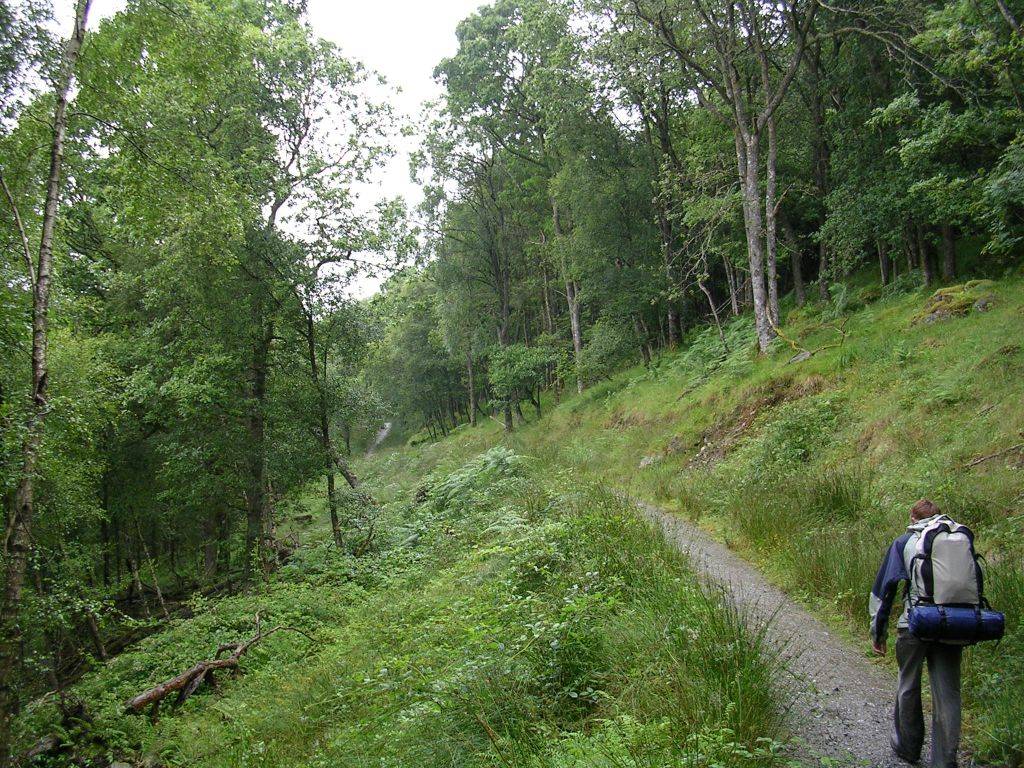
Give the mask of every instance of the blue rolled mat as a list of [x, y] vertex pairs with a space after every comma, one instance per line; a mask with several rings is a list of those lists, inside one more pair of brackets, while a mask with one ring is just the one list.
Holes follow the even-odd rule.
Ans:
[[917, 638], [928, 641], [948, 641], [967, 644], [1002, 639], [1005, 628], [1005, 616], [1001, 612], [969, 606], [949, 606], [929, 604], [919, 604], [911, 608], [908, 616], [909, 630]]

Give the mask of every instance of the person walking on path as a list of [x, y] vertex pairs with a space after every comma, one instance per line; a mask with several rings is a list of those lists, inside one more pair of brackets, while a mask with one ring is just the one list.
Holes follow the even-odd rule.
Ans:
[[911, 763], [919, 761], [925, 736], [921, 694], [922, 668], [927, 663], [932, 695], [931, 760], [932, 768], [956, 768], [961, 725], [961, 665], [962, 645], [920, 640], [909, 632], [908, 613], [917, 596], [911, 570], [921, 533], [940, 518], [950, 522], [933, 502], [923, 498], [912, 506], [908, 530], [895, 540], [887, 551], [877, 575], [870, 598], [870, 632], [874, 653], [885, 656], [889, 618], [900, 583], [905, 583], [904, 610], [898, 622], [895, 649], [899, 672], [890, 743], [897, 757]]

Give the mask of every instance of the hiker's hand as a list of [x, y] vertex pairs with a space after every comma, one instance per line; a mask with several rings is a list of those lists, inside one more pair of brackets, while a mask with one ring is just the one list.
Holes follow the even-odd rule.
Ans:
[[872, 646], [873, 651], [876, 655], [881, 656], [886, 656], [886, 642], [884, 639], [880, 641], [873, 641]]

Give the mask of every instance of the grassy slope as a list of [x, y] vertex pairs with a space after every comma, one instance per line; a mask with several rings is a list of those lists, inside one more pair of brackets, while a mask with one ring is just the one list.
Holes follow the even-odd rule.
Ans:
[[[330, 547], [326, 525], [302, 531], [306, 541], [289, 564], [253, 594], [196, 603], [196, 617], [180, 621], [85, 677], [71, 693], [85, 702], [91, 723], [73, 725], [67, 737], [88, 766], [144, 753], [155, 764], [183, 766], [528, 766], [627, 765], [749, 768], [778, 765], [779, 707], [770, 683], [775, 671], [755, 637], [717, 594], [698, 589], [681, 556], [671, 550], [617, 497], [499, 447], [467, 461], [470, 451], [430, 448], [375, 457], [360, 468], [383, 505], [376, 550], [357, 559]], [[211, 655], [218, 644], [251, 636], [257, 610], [266, 626], [291, 625], [315, 636], [315, 643], [296, 633], [277, 634], [245, 656], [241, 678], [222, 677], [218, 693], [202, 690], [176, 711], [165, 705], [158, 723], [120, 712], [125, 699]], [[53, 701], [35, 702], [20, 719], [26, 741], [54, 728]]]
[[[629, 369], [554, 408], [542, 421], [525, 426], [509, 441], [526, 453], [658, 503], [694, 519], [763, 567], [774, 580], [853, 638], [864, 643], [867, 594], [884, 547], [903, 529], [911, 502], [928, 495], [955, 518], [975, 527], [989, 560], [989, 598], [1008, 614], [1009, 636], [996, 650], [990, 645], [968, 653], [967, 692], [969, 742], [983, 754], [1018, 764], [1024, 751], [1024, 709], [1016, 692], [1024, 685], [1024, 640], [1018, 619], [1024, 607], [1024, 481], [1022, 453], [1016, 451], [971, 465], [975, 460], [1024, 442], [1024, 280], [1012, 278], [975, 289], [961, 304], [987, 293], [995, 296], [991, 309], [933, 323], [916, 323], [930, 294], [892, 292], [885, 295], [870, 287], [851, 293], [844, 319], [845, 341], [802, 362], [790, 362], [794, 350], [780, 341], [773, 355], [755, 356], [749, 323], [740, 319], [729, 328], [732, 352], [723, 356], [716, 334], [706, 330], [690, 340], [682, 352], [664, 357], [654, 370]], [[838, 323], [813, 306], [786, 316], [783, 333], [809, 350], [829, 345], [839, 338]], [[498, 440], [494, 424], [474, 432], [462, 428], [438, 452]]]

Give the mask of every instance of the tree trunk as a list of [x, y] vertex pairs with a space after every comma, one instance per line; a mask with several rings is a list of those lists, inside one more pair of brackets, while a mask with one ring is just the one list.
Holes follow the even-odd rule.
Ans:
[[449, 391], [448, 398], [447, 396], [449, 414], [452, 421], [452, 428], [455, 429], [458, 425], [458, 415], [455, 404], [455, 399]]
[[643, 364], [646, 367], [650, 367], [651, 361], [650, 351], [647, 346], [645, 337], [641, 329], [639, 317], [634, 313], [633, 320], [634, 331], [640, 348]]
[[85, 609], [85, 617], [88, 631], [98, 657], [103, 661], [107, 661], [109, 657], [103, 642], [96, 615], [91, 609]]
[[[577, 294], [577, 283], [570, 277], [568, 267], [563, 261], [562, 267], [564, 275], [566, 290], [566, 297], [570, 318], [570, 325], [573, 344], [578, 393], [583, 393], [582, 360], [582, 341], [580, 315], [580, 307]], [[551, 201], [553, 230], [556, 240], [561, 237], [561, 224], [558, 203]]]
[[740, 313], [740, 306], [739, 289], [735, 272], [735, 269], [727, 256], [723, 256], [723, 260], [729, 292], [730, 303], [731, 311], [734, 317], [738, 317]]
[[[511, 433], [514, 427], [511, 407], [511, 403], [505, 402], [503, 406], [503, 414], [504, 432]], [[506, 331], [507, 323], [500, 323], [498, 329], [498, 343], [500, 348], [505, 348], [507, 345]]]
[[941, 226], [942, 246], [942, 278], [944, 282], [951, 283], [956, 279], [956, 242], [954, 229], [949, 223], [945, 223]]
[[[101, 573], [103, 586], [107, 589], [110, 585], [111, 574], [110, 561], [111, 557], [109, 535], [109, 523], [105, 516], [101, 521], [100, 528], [102, 556], [101, 565]], [[104, 503], [104, 513], [107, 514], [107, 507]]]
[[550, 335], [554, 335], [554, 323], [550, 296], [549, 279], [546, 264], [542, 264], [542, 291], [544, 311], [545, 331]]
[[1002, 16], [1013, 32], [1019, 35], [1021, 34], [1021, 27], [1018, 21], [1004, 0], [996, 0], [996, 4]]
[[[823, 212], [821, 225], [824, 226], [826, 200], [828, 193], [828, 180], [830, 164], [830, 152], [826, 136], [824, 100], [821, 81], [821, 58], [820, 43], [815, 43], [808, 57], [811, 74], [813, 139], [812, 143], [814, 179], [817, 193]], [[818, 284], [819, 297], [823, 301], [830, 300], [829, 285], [829, 260], [828, 249], [819, 226], [818, 236], [819, 242], [819, 261]]]
[[879, 262], [881, 277], [881, 282], [883, 286], [887, 285], [890, 281], [890, 260], [886, 246], [881, 241], [877, 241], [876, 245]]
[[159, 584], [158, 575], [142, 534], [138, 521], [136, 521], [136, 528], [141, 550], [149, 568], [151, 578], [153, 582], [153, 587], [158, 599], [158, 603], [165, 620], [170, 621], [170, 615]]
[[819, 298], [823, 301], [830, 301], [829, 280], [829, 263], [827, 247], [825, 241], [819, 241], [819, 262], [818, 285]]
[[[469, 401], [468, 412], [468, 419], [471, 427], [476, 427], [476, 410], [475, 406], [476, 402], [475, 382], [473, 362], [471, 352], [467, 350], [466, 354], [468, 394]], [[546, 293], [546, 284], [545, 286], [545, 295]]]
[[765, 259], [761, 209], [759, 159], [759, 137], [754, 132], [743, 136], [737, 134], [736, 141], [741, 178], [742, 198], [755, 324], [760, 352], [766, 352], [775, 336], [770, 320], [765, 278]]
[[915, 231], [910, 222], [906, 222], [903, 227], [902, 242], [908, 273], [912, 272], [915, 267], [916, 239]]
[[339, 549], [343, 549], [344, 543], [340, 523], [338, 508], [336, 488], [335, 475], [329, 457], [327, 458], [328, 464], [326, 472], [326, 489], [332, 535], [335, 544]]
[[141, 581], [138, 566], [138, 562], [135, 554], [128, 555], [128, 565], [132, 578], [132, 584], [142, 604], [145, 614], [147, 618], [152, 618], [152, 616]]
[[677, 329], [679, 325], [678, 312], [674, 295], [676, 284], [673, 267], [672, 244], [672, 226], [665, 213], [659, 205], [658, 218], [662, 242], [663, 260], [668, 290], [667, 299], [667, 344], [671, 349], [678, 345], [678, 336]]
[[803, 278], [802, 269], [802, 255], [797, 237], [788, 218], [784, 216], [780, 216], [784, 236], [791, 253], [790, 260], [794, 286], [794, 294], [796, 305], [801, 308], [806, 302], [806, 289]]
[[31, 356], [32, 408], [22, 447], [22, 462], [18, 484], [13, 497], [4, 531], [3, 551], [5, 582], [3, 598], [0, 608], [0, 768], [7, 768], [11, 759], [11, 723], [19, 698], [15, 680], [22, 641], [22, 627], [19, 620], [24, 584], [32, 541], [32, 522], [34, 510], [34, 486], [47, 409], [46, 395], [48, 374], [47, 349], [49, 304], [54, 236], [58, 211], [69, 95], [76, 65], [84, 38], [90, 0], [77, 0], [73, 32], [66, 44], [57, 88], [50, 151], [50, 162], [41, 227], [41, 238], [32, 283], [32, 333]]
[[933, 284], [935, 280], [934, 270], [923, 226], [918, 226], [916, 230], [918, 253], [923, 275], [924, 285], [929, 286]]
[[258, 311], [258, 326], [261, 331], [259, 337], [253, 342], [251, 370], [252, 379], [247, 427], [249, 440], [247, 462], [248, 486], [245, 496], [246, 502], [245, 573], [247, 577], [251, 576], [254, 563], [263, 568], [263, 525], [267, 507], [265, 459], [265, 415], [264, 410], [272, 329]]
[[204, 581], [211, 581], [215, 578], [217, 573], [219, 544], [218, 539], [218, 513], [204, 518], [203, 527], [204, 541], [202, 549], [203, 559], [203, 571], [202, 576]]
[[776, 123], [774, 115], [769, 118], [767, 123], [768, 143], [765, 196], [765, 236], [766, 258], [766, 274], [768, 297], [768, 315], [774, 328], [779, 324], [779, 307], [777, 265], [777, 228], [776, 224], [777, 170], [778, 145], [776, 131]]
[[577, 287], [574, 280], [566, 280], [566, 291], [570, 317], [570, 324], [573, 344], [577, 386], [578, 393], [582, 393], [584, 388], [582, 372], [582, 341], [580, 315], [580, 307], [577, 295]]
[[697, 284], [706, 297], [723, 347], [727, 354], [730, 350], [724, 334], [719, 315], [712, 296], [704, 280], [700, 280]]
[[653, 358], [653, 346], [651, 340], [650, 331], [648, 326], [644, 319], [642, 314], [637, 313], [636, 317], [637, 317], [644, 341], [644, 345], [647, 351], [646, 356], [649, 360]]

